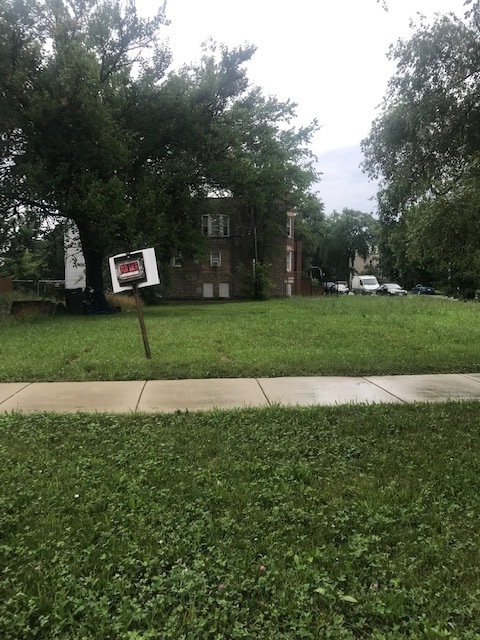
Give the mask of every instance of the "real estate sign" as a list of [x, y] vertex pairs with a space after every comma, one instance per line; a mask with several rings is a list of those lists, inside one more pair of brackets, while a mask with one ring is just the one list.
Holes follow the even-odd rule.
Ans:
[[160, 284], [157, 265], [154, 248], [147, 248], [127, 253], [119, 254], [110, 258], [109, 263], [112, 282], [113, 292], [118, 293], [128, 290], [132, 290], [134, 285], [138, 288]]
[[156, 260], [154, 248], [149, 248], [127, 253], [119, 254], [110, 258], [109, 263], [112, 282], [113, 292], [118, 293], [128, 290], [133, 290], [145, 351], [147, 359], [151, 359], [151, 353], [144, 321], [141, 303], [138, 292], [138, 288], [159, 284], [158, 270]]

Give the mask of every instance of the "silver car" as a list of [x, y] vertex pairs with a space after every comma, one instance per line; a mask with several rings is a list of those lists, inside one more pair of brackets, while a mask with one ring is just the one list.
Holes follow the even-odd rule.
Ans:
[[407, 296], [407, 291], [401, 288], [399, 284], [393, 283], [387, 283], [379, 286], [376, 291], [376, 295], [399, 296]]

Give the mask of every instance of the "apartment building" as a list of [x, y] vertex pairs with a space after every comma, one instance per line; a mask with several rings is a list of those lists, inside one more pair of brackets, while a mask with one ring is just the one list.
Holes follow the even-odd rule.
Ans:
[[198, 211], [198, 225], [205, 239], [205, 249], [203, 257], [195, 260], [187, 260], [180, 254], [173, 255], [170, 265], [163, 273], [164, 297], [172, 299], [230, 299], [247, 297], [245, 273], [250, 270], [253, 274], [263, 252], [267, 256], [265, 261], [269, 265], [269, 277], [272, 282], [271, 296], [278, 297], [300, 295], [301, 281], [301, 242], [296, 241], [294, 235], [294, 212], [285, 213], [285, 226], [273, 225], [268, 232], [259, 226], [248, 207], [240, 201], [232, 198], [209, 198]]

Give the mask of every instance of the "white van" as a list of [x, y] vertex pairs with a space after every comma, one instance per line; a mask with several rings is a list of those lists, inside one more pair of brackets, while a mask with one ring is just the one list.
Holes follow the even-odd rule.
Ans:
[[379, 284], [376, 277], [372, 275], [362, 275], [358, 276], [354, 276], [352, 279], [352, 286], [351, 288], [354, 294], [375, 294], [377, 289], [379, 288]]

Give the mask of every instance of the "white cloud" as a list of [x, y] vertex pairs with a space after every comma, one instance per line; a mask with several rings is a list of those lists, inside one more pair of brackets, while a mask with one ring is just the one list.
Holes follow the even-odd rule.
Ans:
[[376, 192], [376, 184], [368, 181], [359, 166], [363, 159], [362, 154], [358, 146], [349, 146], [324, 152], [318, 155], [317, 168], [322, 174], [318, 190], [319, 194], [325, 205], [325, 211], [328, 215], [335, 210], [339, 212], [344, 208], [348, 208], [369, 213], [376, 213], [376, 203], [374, 199]]

